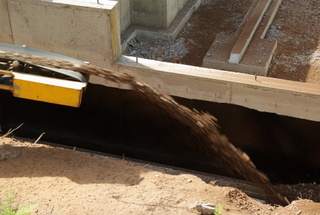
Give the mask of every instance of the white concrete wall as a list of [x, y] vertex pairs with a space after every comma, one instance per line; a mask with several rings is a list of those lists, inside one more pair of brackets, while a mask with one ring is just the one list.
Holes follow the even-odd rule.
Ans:
[[320, 121], [320, 85], [297, 82], [258, 76], [257, 79], [252, 75], [229, 72], [219, 70], [196, 67], [178, 64], [167, 63], [139, 58], [137, 63], [135, 57], [130, 57], [122, 56], [118, 61], [118, 71], [127, 73], [163, 92], [172, 95], [190, 99], [194, 99], [221, 103], [225, 103], [238, 105], [264, 112], [268, 112], [288, 116], [315, 121]]
[[[120, 26], [119, 15], [120, 9], [117, 1], [108, 1], [103, 4], [94, 3], [63, 0], [44, 0], [38, 1], [34, 0], [0, 0], [1, 5], [8, 1], [8, 6], [7, 11], [9, 12], [10, 20], [5, 26], [11, 26], [13, 43], [17, 45], [27, 45], [31, 47], [43, 50], [65, 55], [87, 61], [100, 66], [109, 67], [117, 59], [120, 54]], [[4, 15], [0, 13], [0, 20], [3, 20]], [[2, 37], [0, 42], [6, 42]]]

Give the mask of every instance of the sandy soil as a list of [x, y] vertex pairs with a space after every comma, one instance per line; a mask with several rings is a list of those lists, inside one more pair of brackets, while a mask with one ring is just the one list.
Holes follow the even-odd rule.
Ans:
[[277, 51], [272, 62], [273, 64], [269, 70], [269, 76], [278, 78], [282, 78], [290, 80], [320, 84], [320, 9], [320, 1], [314, 0], [283, 0], [282, 4], [276, 18], [273, 23], [267, 35], [267, 39], [278, 41]]
[[[110, 157], [64, 149], [41, 144], [36, 144], [11, 138], [0, 137], [0, 202], [4, 200], [7, 193], [14, 192], [14, 200], [13, 205], [39, 204], [32, 214], [185, 214], [201, 214], [192, 206], [198, 201], [222, 206], [222, 214], [320, 214], [320, 203], [315, 203], [309, 200], [302, 200], [296, 201], [285, 207], [276, 207], [262, 204], [235, 188], [218, 186], [216, 180], [207, 183], [198, 175], [178, 171], [162, 167], [156, 167], [151, 165], [131, 162]], [[223, 181], [226, 185], [229, 181]]]

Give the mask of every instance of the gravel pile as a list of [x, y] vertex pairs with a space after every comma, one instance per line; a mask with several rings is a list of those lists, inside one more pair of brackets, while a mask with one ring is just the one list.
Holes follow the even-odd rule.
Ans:
[[174, 61], [174, 59], [179, 59], [185, 56], [189, 52], [185, 45], [185, 38], [180, 38], [173, 42], [157, 39], [153, 39], [141, 37], [137, 37], [129, 41], [128, 47], [124, 53], [125, 55], [141, 57], [142, 58], [152, 59], [162, 61]]

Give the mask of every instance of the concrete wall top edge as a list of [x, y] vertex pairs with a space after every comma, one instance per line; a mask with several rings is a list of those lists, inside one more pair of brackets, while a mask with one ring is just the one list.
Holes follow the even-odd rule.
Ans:
[[103, 0], [99, 0], [99, 3], [97, 3], [97, 0], [78, 0], [74, 1], [66, 0], [39, 0], [37, 1], [43, 2], [60, 4], [65, 5], [69, 5], [76, 6], [93, 8], [100, 9], [112, 10], [118, 2], [117, 1]]
[[108, 67], [116, 59], [120, 53], [120, 48], [118, 25], [117, 15], [119, 11], [119, 7], [118, 2], [113, 2], [114, 8], [110, 9], [86, 7], [68, 4], [63, 4], [57, 3], [47, 0], [8, 0], [8, 9], [11, 18], [9, 23], [11, 27], [13, 38], [13, 44], [18, 45], [27, 45], [33, 48], [56, 53], [87, 61], [100, 66]]
[[265, 88], [269, 88], [303, 93], [316, 95], [320, 97], [320, 85], [302, 82], [297, 82], [288, 80], [259, 76], [228, 71], [219, 70], [186, 65], [164, 62], [153, 60], [146, 59], [142, 58], [138, 58], [138, 64], [136, 61], [136, 57], [125, 56], [123, 55], [118, 59], [117, 64], [120, 65], [139, 68], [144, 69], [149, 69], [163, 72], [174, 73], [185, 76], [193, 76], [197, 78], [212, 79], [216, 81], [227, 82], [235, 82], [235, 83], [248, 85]]

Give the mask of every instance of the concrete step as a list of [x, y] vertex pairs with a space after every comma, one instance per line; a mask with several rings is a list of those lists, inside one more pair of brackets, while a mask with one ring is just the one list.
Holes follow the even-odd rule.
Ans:
[[[262, 76], [266, 76], [272, 57], [277, 45], [276, 41], [270, 41], [263, 39], [273, 20], [278, 10], [282, 0], [271, 0], [268, 5], [268, 1], [254, 0], [238, 29], [235, 35], [219, 35], [214, 42], [207, 53], [207, 54], [203, 60], [203, 66], [205, 67], [228, 70], [245, 73], [261, 75]], [[230, 61], [230, 56], [233, 54], [238, 54], [238, 58], [239, 62]], [[264, 12], [260, 14], [257, 13], [253, 15], [255, 11], [260, 11]], [[262, 7], [260, 3], [266, 7], [262, 9]], [[258, 24], [255, 28], [253, 23]], [[253, 30], [250, 32], [247, 30], [249, 29]]]

